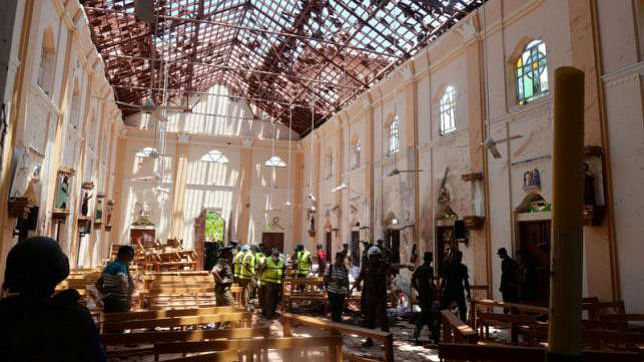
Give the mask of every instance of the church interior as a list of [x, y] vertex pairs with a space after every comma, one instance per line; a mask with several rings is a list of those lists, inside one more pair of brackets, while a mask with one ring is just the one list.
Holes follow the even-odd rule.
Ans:
[[[3, 0], [0, 15], [0, 204], [0, 282], [0, 360], [92, 361], [644, 361], [644, 0]], [[87, 318], [90, 328], [72, 333], [73, 315]], [[65, 346], [40, 355], [31, 335], [45, 346]], [[38, 334], [39, 322], [66, 336]]]

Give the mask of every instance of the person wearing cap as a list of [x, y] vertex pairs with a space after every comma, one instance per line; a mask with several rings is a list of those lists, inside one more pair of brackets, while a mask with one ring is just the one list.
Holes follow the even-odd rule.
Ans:
[[433, 260], [433, 252], [425, 252], [423, 259], [424, 263], [413, 272], [412, 279], [412, 287], [418, 291], [418, 301], [421, 312], [417, 319], [414, 334], [415, 344], [419, 344], [419, 337], [422, 330], [426, 324], [429, 328], [435, 345], [439, 343], [439, 331], [438, 327], [434, 322], [432, 312], [433, 298], [435, 287], [433, 280], [434, 273], [431, 264]]
[[[390, 273], [396, 272], [402, 268], [414, 269], [412, 265], [396, 264], [392, 264], [384, 257], [383, 252], [378, 246], [371, 246], [367, 252], [368, 258], [367, 262], [362, 267], [360, 274], [356, 280], [349, 294], [350, 296], [354, 288], [358, 287], [361, 282], [364, 281], [364, 285], [362, 289], [363, 296], [364, 294], [366, 311], [362, 313], [366, 314], [366, 327], [371, 329], [375, 328], [376, 323], [380, 321], [381, 329], [387, 333], [389, 330], [389, 321], [386, 313], [387, 293], [387, 283]], [[364, 347], [373, 346], [373, 342], [370, 337], [363, 344]]]
[[467, 318], [467, 310], [466, 299], [464, 295], [465, 290], [467, 293], [467, 301], [471, 299], [468, 271], [467, 267], [462, 262], [462, 252], [458, 250], [453, 251], [452, 261], [445, 267], [445, 274], [441, 284], [442, 297], [441, 304], [441, 310], [449, 308], [452, 302], [456, 302], [459, 310], [460, 317], [463, 322], [466, 322]]
[[233, 247], [231, 246], [227, 246], [222, 248], [219, 259], [211, 271], [211, 273], [214, 277], [215, 281], [215, 293], [217, 306], [229, 306], [235, 304], [235, 300], [232, 295], [231, 290], [231, 286], [233, 282], [233, 273], [231, 264]]
[[128, 312], [131, 307], [131, 299], [134, 289], [134, 284], [129, 269], [129, 264], [133, 261], [134, 255], [134, 248], [128, 245], [123, 245], [118, 250], [116, 259], [108, 264], [103, 270], [98, 280], [96, 281], [95, 286], [104, 295], [103, 304], [105, 313], [120, 312]]
[[[501, 282], [499, 290], [502, 294], [503, 300], [504, 302], [515, 303], [519, 301], [519, 266], [517, 262], [508, 256], [507, 250], [503, 247], [498, 249], [497, 254], [502, 259], [501, 270], [502, 268]], [[509, 309], [505, 309], [503, 312], [508, 313]]]
[[249, 293], [248, 289], [251, 281], [255, 272], [255, 258], [253, 253], [251, 253], [249, 245], [243, 245], [240, 250], [241, 255], [238, 260], [239, 266], [239, 271], [237, 275], [238, 284], [243, 288], [242, 297], [242, 302], [245, 307], [248, 301]]
[[260, 268], [263, 297], [262, 313], [265, 318], [272, 319], [275, 315], [275, 311], [280, 299], [283, 279], [286, 269], [286, 264], [283, 258], [281, 258], [279, 252], [275, 247], [272, 250], [271, 256], [267, 258]]
[[55, 293], [56, 285], [69, 276], [69, 262], [56, 240], [46, 237], [32, 237], [17, 243], [8, 253], [2, 290], [7, 297], [0, 299], [0, 360], [5, 361], [41, 361], [56, 362], [105, 361], [106, 357], [101, 347], [98, 332], [88, 309], [79, 303], [80, 295], [75, 289], [69, 289]]

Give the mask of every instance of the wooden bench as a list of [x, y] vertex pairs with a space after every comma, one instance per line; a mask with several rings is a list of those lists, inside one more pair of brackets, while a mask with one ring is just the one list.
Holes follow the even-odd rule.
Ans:
[[462, 342], [475, 343], [478, 341], [478, 336], [475, 330], [470, 326], [465, 323], [457, 316], [448, 310], [442, 310], [441, 314], [443, 329], [443, 337], [444, 341], [462, 343]]
[[[230, 339], [253, 338], [257, 337], [268, 338], [270, 335], [270, 327], [256, 327], [254, 328], [241, 328], [223, 329], [180, 331], [161, 331], [126, 333], [109, 333], [100, 335], [100, 341], [109, 357], [126, 356], [141, 356], [154, 354], [153, 344], [162, 342], [195, 341], [222, 339]], [[133, 348], [123, 348], [133, 345], [137, 346]], [[120, 348], [114, 351], [115, 346]]]
[[207, 315], [187, 316], [166, 318], [120, 321], [116, 322], [102, 323], [103, 333], [120, 332], [127, 329], [140, 329], [171, 328], [202, 325], [224, 322], [233, 322], [238, 327], [250, 327], [252, 320], [252, 314], [248, 312], [242, 312], [240, 313], [226, 313]]
[[292, 330], [293, 324], [301, 324], [321, 329], [328, 330], [333, 333], [338, 333], [351, 334], [373, 339], [384, 343], [384, 361], [389, 362], [394, 362], [393, 343], [393, 333], [385, 332], [379, 330], [369, 329], [342, 323], [333, 322], [327, 319], [322, 318], [318, 318], [288, 313], [282, 314], [283, 332], [285, 337], [292, 336]]
[[[545, 348], [501, 345], [466, 344], [448, 343], [440, 343], [438, 349], [440, 361], [460, 361], [481, 362], [485, 361], [506, 362], [543, 362], [546, 356], [546, 352]], [[641, 357], [638, 353], [587, 350], [582, 352], [581, 359], [585, 362], [641, 362]]]
[[611, 302], [598, 302], [582, 303], [582, 311], [588, 312], [588, 319], [600, 320], [602, 316], [607, 315], [621, 315], [625, 314], [625, 306], [623, 301], [613, 301]]
[[116, 313], [107, 313], [103, 314], [103, 320], [101, 321], [107, 323], [134, 320], [143, 320], [165, 318], [170, 318], [188, 316], [210, 315], [217, 314], [228, 313], [245, 312], [244, 309], [232, 306], [226, 306], [222, 307], [201, 308], [191, 309], [177, 309], [169, 310], [147, 311], [126, 312]]
[[479, 309], [484, 309], [488, 312], [491, 312], [495, 308], [508, 309], [510, 313], [514, 315], [519, 314], [548, 315], [548, 308], [544, 307], [524, 304], [510, 303], [488, 299], [476, 300], [477, 299], [470, 301], [469, 320], [470, 324], [474, 330], [478, 330], [478, 321], [479, 323], [478, 312]]
[[167, 354], [214, 352], [202, 355], [173, 359], [167, 361], [240, 361], [245, 357], [249, 360], [259, 360], [262, 356], [267, 357], [269, 350], [280, 350], [283, 354], [283, 360], [294, 361], [302, 361], [307, 360], [307, 355], [316, 348], [327, 348], [325, 361], [342, 362], [342, 338], [338, 336], [324, 336], [322, 337], [282, 337], [259, 339], [244, 339], [188, 342], [158, 343], [154, 345], [155, 360], [159, 361], [159, 356]]

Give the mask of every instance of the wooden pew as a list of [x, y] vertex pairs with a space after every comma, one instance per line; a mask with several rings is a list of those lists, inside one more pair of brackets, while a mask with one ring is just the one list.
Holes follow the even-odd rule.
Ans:
[[587, 311], [589, 319], [599, 320], [603, 315], [621, 315], [625, 314], [625, 307], [623, 301], [614, 301], [610, 302], [600, 302], [582, 303], [582, 311]]
[[289, 351], [284, 360], [302, 361], [308, 359], [301, 354], [316, 348], [328, 348], [326, 361], [333, 362], [342, 362], [342, 338], [338, 336], [325, 336], [323, 337], [281, 337], [261, 339], [247, 339], [204, 341], [189, 342], [155, 343], [154, 348], [155, 360], [159, 361], [159, 356], [166, 354], [213, 352], [203, 355], [172, 359], [167, 361], [211, 361], [224, 360], [217, 354], [223, 352], [228, 359], [224, 361], [241, 361], [242, 356], [248, 356], [250, 361], [253, 356], [267, 356], [268, 350], [274, 350]]
[[[459, 361], [482, 362], [492, 361], [499, 362], [543, 362], [545, 358], [546, 349], [538, 347], [532, 347], [497, 345], [469, 344], [443, 343], [439, 343], [439, 358], [443, 361]], [[638, 353], [628, 352], [599, 351], [591, 350], [586, 350], [582, 352], [582, 361], [587, 362], [641, 362], [641, 357]]]
[[[230, 339], [253, 338], [257, 337], [268, 338], [270, 335], [270, 327], [256, 327], [254, 328], [243, 328], [221, 329], [182, 331], [161, 331], [126, 333], [109, 333], [100, 335], [100, 341], [109, 357], [126, 356], [128, 357], [150, 355], [154, 354], [153, 344], [163, 342], [196, 341], [222, 339]], [[133, 348], [122, 348], [129, 345], [137, 345]], [[114, 350], [115, 346], [120, 349]]]
[[104, 333], [119, 332], [128, 329], [144, 329], [167, 328], [171, 328], [200, 325], [224, 322], [234, 322], [237, 327], [250, 327], [252, 320], [252, 314], [247, 312], [240, 313], [227, 313], [207, 315], [187, 316], [167, 318], [136, 320], [129, 320], [116, 322], [102, 323]]
[[462, 321], [454, 314], [448, 310], [442, 310], [441, 313], [443, 329], [443, 337], [444, 341], [460, 343], [464, 342], [475, 343], [478, 341], [478, 335], [474, 329]]
[[108, 323], [132, 320], [143, 320], [165, 318], [170, 318], [188, 316], [194, 316], [230, 313], [245, 312], [244, 309], [232, 306], [225, 306], [223, 307], [200, 308], [192, 309], [179, 309], [169, 310], [147, 311], [112, 313], [103, 314], [103, 318], [102, 322]]
[[337, 333], [352, 334], [380, 341], [384, 344], [384, 358], [385, 362], [394, 362], [393, 343], [393, 333], [385, 332], [379, 330], [369, 329], [342, 323], [333, 322], [327, 319], [322, 318], [318, 318], [288, 313], [283, 313], [282, 318], [284, 336], [288, 337], [292, 336], [292, 330], [293, 324], [301, 324], [331, 331], [333, 333]]
[[477, 300], [475, 299], [470, 302], [469, 321], [474, 330], [478, 330], [478, 309], [484, 309], [489, 312], [494, 308], [498, 308], [509, 309], [511, 314], [525, 314], [548, 315], [548, 308], [544, 307], [531, 305], [514, 303], [507, 303], [505, 302], [487, 299]]

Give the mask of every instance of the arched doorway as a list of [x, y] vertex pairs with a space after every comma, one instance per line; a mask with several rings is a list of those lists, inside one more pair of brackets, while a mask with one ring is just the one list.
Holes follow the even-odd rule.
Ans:
[[523, 301], [533, 304], [548, 305], [549, 295], [550, 253], [551, 239], [551, 205], [540, 194], [532, 192], [526, 195], [521, 204], [515, 209], [516, 231], [515, 257], [522, 266], [520, 296]]

